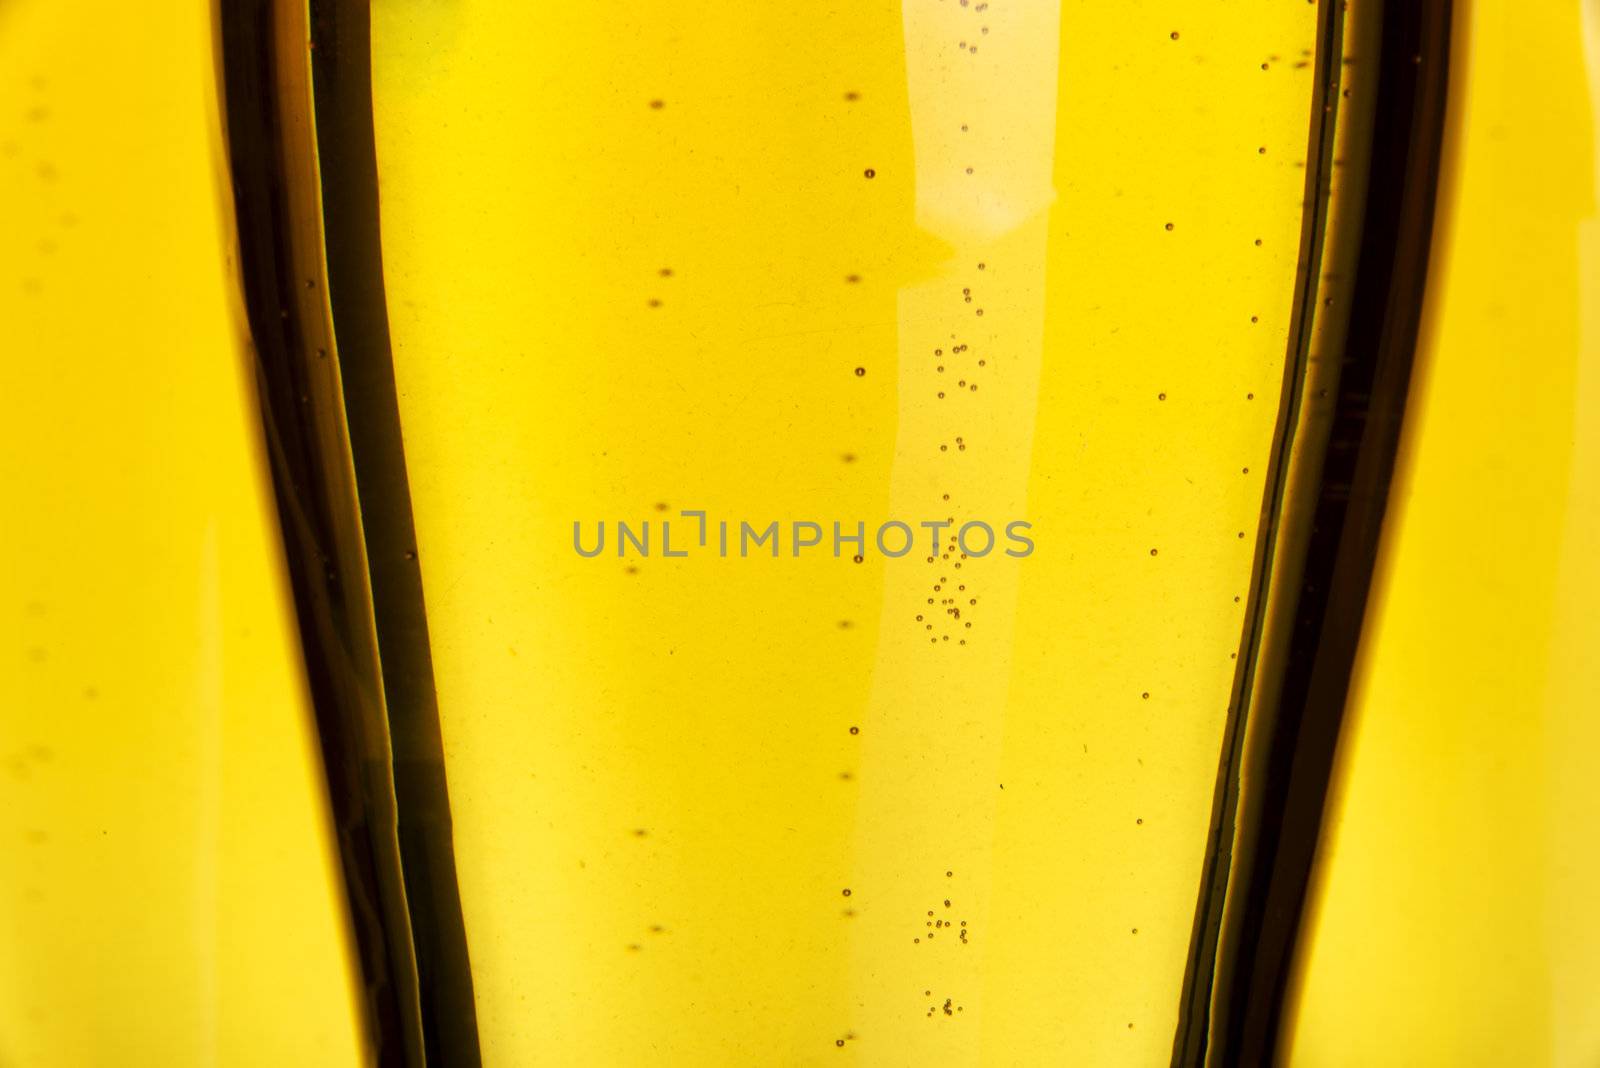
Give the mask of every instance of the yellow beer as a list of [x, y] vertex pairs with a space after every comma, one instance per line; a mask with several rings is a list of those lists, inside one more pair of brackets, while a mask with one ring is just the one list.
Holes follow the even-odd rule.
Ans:
[[[1283, 377], [1301, 223], [1316, 8], [1302, 3], [1104, 5], [931, 0], [904, 4], [374, 5], [372, 51], [385, 280], [483, 1053], [487, 1064], [1149, 1064], [1169, 1058]], [[974, 520], [994, 527], [1000, 548], [979, 559], [952, 539]], [[896, 519], [916, 530], [915, 552], [886, 556], [874, 534]], [[783, 546], [740, 553], [739, 530], [777, 522]], [[1011, 521], [1030, 523], [1031, 554], [1005, 556]], [[793, 552], [794, 523], [819, 525], [823, 544]], [[834, 524], [866, 530], [866, 549], [834, 543]]]

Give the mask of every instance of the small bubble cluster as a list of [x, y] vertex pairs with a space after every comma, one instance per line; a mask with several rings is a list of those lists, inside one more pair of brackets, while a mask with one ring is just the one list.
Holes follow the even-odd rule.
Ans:
[[[912, 615], [930, 644], [965, 646], [974, 625], [969, 612], [978, 602], [968, 591], [968, 578], [953, 576], [949, 572], [962, 569], [968, 558], [960, 546], [960, 523], [955, 515], [947, 515], [940, 537], [924, 560], [938, 576], [930, 579], [924, 599], [927, 610]], [[979, 394], [980, 372], [989, 367], [989, 357], [979, 355], [971, 341], [963, 340], [961, 332], [951, 332], [947, 340], [929, 348], [933, 378], [931, 393], [935, 402], [943, 402], [954, 417], [957, 409], [950, 405], [955, 397]], [[951, 292], [954, 310], [970, 308], [981, 316], [982, 308], [973, 308], [977, 296], [975, 279]], [[966, 453], [973, 444], [964, 432], [934, 443], [939, 454], [948, 455]], [[939, 500], [946, 505], [951, 502], [953, 494], [942, 490]], [[981, 273], [989, 268], [986, 261], [978, 261], [975, 269]]]
[[[941, 931], [948, 937], [951, 933], [955, 933], [958, 943], [964, 946], [969, 944], [970, 928], [966, 919], [950, 919], [944, 914], [954, 906], [953, 898], [943, 898], [936, 907], [927, 909], [922, 922], [924, 930], [913, 936], [913, 944], [921, 944], [925, 939], [931, 943]], [[945, 878], [953, 878], [953, 871], [946, 871]]]

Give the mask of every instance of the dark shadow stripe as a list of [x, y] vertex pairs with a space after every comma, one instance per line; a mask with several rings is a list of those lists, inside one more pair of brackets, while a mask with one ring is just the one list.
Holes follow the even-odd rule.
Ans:
[[359, 490], [394, 761], [399, 837], [419, 976], [421, 1017], [429, 1064], [453, 1068], [480, 1064], [472, 980], [458, 886], [433, 668], [392, 359], [383, 273], [371, 79], [370, 10], [364, 0], [311, 0], [313, 77], [329, 289], [353, 463]]
[[1301, 417], [1322, 287], [1320, 275], [1329, 218], [1329, 199], [1338, 122], [1346, 7], [1337, 0], [1321, 0], [1318, 9], [1301, 232], [1284, 370], [1272, 447], [1264, 480], [1262, 512], [1236, 670], [1223, 737], [1198, 901], [1189, 947], [1173, 1051], [1173, 1065], [1196, 1065], [1205, 1063], [1224, 909], [1231, 871], [1247, 713], [1255, 680], [1268, 600], [1268, 582], [1276, 560], [1295, 433]]
[[391, 765], [370, 621], [355, 499], [338, 420], [326, 418], [338, 402], [326, 369], [315, 366], [330, 348], [321, 311], [321, 278], [298, 267], [292, 187], [306, 164], [288, 149], [280, 108], [279, 58], [272, 0], [229, 0], [217, 6], [225, 115], [243, 297], [254, 352], [258, 399], [304, 663], [318, 735], [364, 992], [366, 1037], [380, 1064], [419, 1068], [422, 1062], [413, 953], [396, 831]]
[[1230, 805], [1238, 816], [1234, 872], [1245, 876], [1230, 886], [1213, 965], [1213, 989], [1205, 1031], [1182, 1063], [1267, 1064], [1276, 1056], [1291, 971], [1391, 483], [1422, 312], [1444, 127], [1451, 19], [1450, 0], [1391, 0], [1383, 6], [1366, 200], [1343, 354], [1308, 532], [1301, 580], [1294, 597], [1283, 662], [1274, 665], [1275, 690], [1261, 696], [1250, 754], [1249, 812], [1238, 804], [1239, 753], [1228, 768]]
[[[313, 4], [313, 69], [295, 47], [279, 52], [293, 10], [269, 0], [230, 0], [218, 5], [227, 128], [245, 301], [256, 357], [265, 436], [362, 975], [370, 1040], [380, 1064], [415, 1068], [480, 1064], [472, 986], [459, 900], [430, 652], [390, 354], [379, 242], [366, 4]], [[315, 79], [316, 144], [294, 78]]]

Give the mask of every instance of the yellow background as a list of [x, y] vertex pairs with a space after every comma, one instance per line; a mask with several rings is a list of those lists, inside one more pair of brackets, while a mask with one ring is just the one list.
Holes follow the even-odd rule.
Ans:
[[251, 385], [253, 373], [237, 292], [211, 20], [206, 4], [85, 5], [28, 0], [0, 5], [0, 440], [0, 901], [0, 1066], [349, 1065], [363, 1060], [345, 910]]
[[[374, 4], [374, 81], [387, 291], [485, 1061], [491, 1064], [1149, 1064], [1169, 1057], [1283, 369], [1300, 229], [1316, 8], [1304, 3], [852, 3], [416, 4]], [[684, 508], [735, 521], [1032, 520], [1038, 548], [1029, 559], [757, 558], [579, 558], [572, 522], [671, 520], [677, 547], [695, 530]]]
[[[489, 1064], [1162, 1064], [1167, 1063], [1281, 373], [1300, 219], [1312, 4], [864, 3], [833, 10], [772, 4], [527, 5], [380, 1], [374, 8], [375, 80], [388, 286], [484, 1050]], [[344, 907], [259, 433], [233, 260], [211, 20], [203, 5], [86, 6], [15, 0], [0, 8], [0, 554], [0, 1065], [354, 1064], [365, 1060]], [[1600, 16], [1576, 3], [1459, 5], [1447, 166], [1418, 372], [1284, 1056], [1295, 1064], [1592, 1064], [1600, 1050], [1600, 865], [1595, 861], [1600, 498], [1594, 127]], [[651, 559], [577, 558], [572, 520], [661, 520], [686, 507], [753, 521], [1029, 517], [1039, 549], [1028, 560]], [[936, 606], [954, 584], [969, 601], [958, 621]]]
[[1578, 2], [1457, 4], [1446, 161], [1420, 346], [1377, 582], [1369, 609], [1321, 860], [1321, 891], [1303, 934], [1299, 1021], [1285, 1048], [1295, 1065], [1592, 1065], [1600, 1062], [1600, 859], [1600, 524], [1600, 225], [1596, 219], [1594, 100], [1600, 97], [1600, 10]]

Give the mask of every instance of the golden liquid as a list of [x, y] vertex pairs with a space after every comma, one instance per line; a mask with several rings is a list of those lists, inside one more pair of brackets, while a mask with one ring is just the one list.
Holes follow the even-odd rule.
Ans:
[[[487, 1064], [927, 1064], [1164, 1063], [1169, 1058], [1281, 380], [1300, 229], [1315, 9], [1310, 5], [960, 3], [846, 4], [375, 5], [374, 76], [386, 280], [483, 1048]], [[683, 508], [763, 528], [769, 521], [1030, 520], [1037, 547], [1029, 558], [846, 554], [664, 558], [574, 553], [572, 523], [673, 521], [675, 548], [693, 539]]]
[[1592, 1065], [1600, 1062], [1600, 862], [1592, 845], [1600, 806], [1600, 612], [1600, 252], [1596, 123], [1600, 97], [1600, 11], [1593, 6], [1481, 0], [1455, 14], [1445, 181], [1438, 204], [1426, 312], [1378, 571], [1355, 672], [1313, 904], [1302, 927], [1296, 1025], [1285, 1027], [1283, 1057], [1295, 1065]]
[[0, 5], [0, 397], [0, 860], [0, 1064], [9, 1068], [354, 1065], [368, 1060], [346, 906], [264, 450], [233, 244], [211, 14], [206, 4], [84, 5], [15, 0]]
[[[484, 1051], [488, 1064], [1166, 1064], [1190, 925], [1287, 327], [1303, 175], [1311, 4], [893, 4], [533, 5], [380, 1], [373, 12], [388, 284]], [[0, 557], [0, 1065], [370, 1064], [239, 307], [211, 18], [196, 4], [94, 7], [16, 0], [0, 5], [0, 371]], [[1441, 241], [1369, 631], [1284, 1056], [1293, 1064], [1591, 1064], [1595, 1053], [1595, 564], [1595, 19], [1569, 5], [1480, 0], [1458, 19]], [[581, 559], [570, 547], [574, 519], [657, 523], [698, 505], [733, 521], [1030, 518], [1038, 550], [939, 571], [923, 558]], [[958, 630], [936, 605], [937, 643], [915, 618], [940, 576], [974, 592]], [[970, 346], [941, 376], [932, 349]]]

